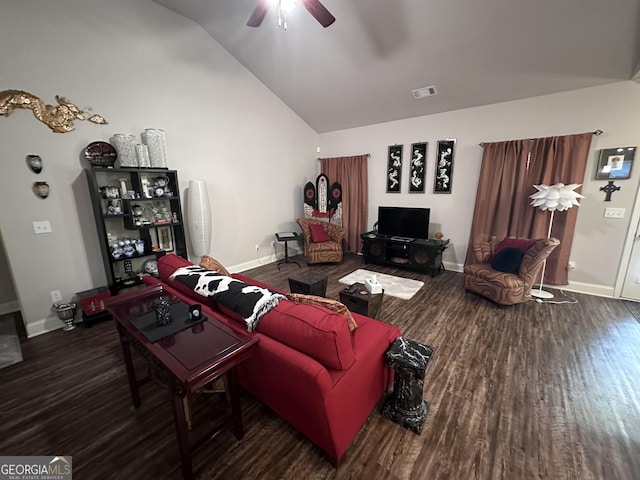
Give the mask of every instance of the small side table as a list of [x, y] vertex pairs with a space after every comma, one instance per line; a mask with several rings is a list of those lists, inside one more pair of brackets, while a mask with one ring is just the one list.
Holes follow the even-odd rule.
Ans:
[[393, 392], [386, 398], [382, 410], [382, 416], [420, 435], [429, 409], [429, 403], [423, 399], [424, 379], [428, 365], [433, 357], [434, 348], [402, 337], [398, 337], [387, 351], [385, 355], [388, 365], [395, 370]]
[[290, 292], [295, 293], [320, 296], [326, 296], [327, 276], [317, 273], [309, 269], [288, 277]]
[[384, 293], [376, 294], [369, 293], [363, 283], [354, 283], [355, 287], [355, 291], [351, 293], [347, 291], [348, 287], [339, 291], [340, 300], [350, 311], [376, 319], [378, 319], [381, 310], [383, 297]]
[[298, 240], [299, 236], [298, 232], [288, 232], [286, 233], [276, 233], [275, 235], [277, 240], [284, 243], [285, 250], [285, 254], [284, 258], [277, 263], [278, 270], [280, 270], [280, 265], [282, 264], [295, 263], [300, 269], [301, 267], [296, 261], [289, 258], [288, 251], [288, 241]]

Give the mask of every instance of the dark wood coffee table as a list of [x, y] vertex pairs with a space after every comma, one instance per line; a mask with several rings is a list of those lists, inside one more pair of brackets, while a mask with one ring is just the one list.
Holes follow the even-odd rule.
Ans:
[[289, 276], [288, 280], [291, 293], [296, 293], [320, 296], [324, 297], [326, 294], [327, 280], [327, 276], [316, 272], [310, 269], [307, 269]]
[[354, 283], [355, 287], [353, 292], [348, 292], [347, 287], [339, 291], [340, 302], [344, 304], [350, 311], [376, 319], [379, 319], [384, 293], [376, 294], [369, 293], [363, 283]]
[[[153, 300], [162, 294], [172, 296], [163, 291], [161, 285], [154, 285], [110, 298], [106, 304], [115, 321], [121, 342], [133, 405], [137, 409], [141, 404], [138, 386], [144, 382], [136, 378], [132, 359], [131, 346], [149, 363], [154, 380], [166, 384], [172, 395], [173, 414], [184, 479], [193, 479], [192, 458], [211, 440], [227, 429], [231, 429], [237, 438], [241, 439], [244, 433], [242, 423], [239, 386], [235, 366], [249, 357], [257, 346], [259, 339], [239, 334], [211, 317], [171, 336], [151, 344], [130, 320], [153, 309]], [[184, 403], [189, 394], [196, 392], [226, 373], [231, 414], [213, 431], [200, 440], [191, 445], [185, 416]]]

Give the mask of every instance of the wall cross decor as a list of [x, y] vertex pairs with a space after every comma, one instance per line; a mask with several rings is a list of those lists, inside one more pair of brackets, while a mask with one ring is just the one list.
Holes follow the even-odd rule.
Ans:
[[600, 187], [600, 191], [604, 191], [606, 194], [605, 200], [603, 201], [611, 201], [611, 196], [613, 192], [621, 190], [621, 186], [616, 186], [614, 185], [614, 181], [608, 181], [608, 184], [602, 187]]

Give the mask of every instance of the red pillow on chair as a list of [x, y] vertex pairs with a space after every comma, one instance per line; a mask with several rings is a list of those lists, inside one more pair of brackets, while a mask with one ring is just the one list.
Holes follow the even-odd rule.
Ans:
[[328, 241], [332, 240], [330, 238], [324, 229], [323, 224], [309, 223], [310, 235], [311, 233], [311, 239], [313, 243], [319, 243]]
[[512, 247], [520, 249], [524, 254], [531, 247], [536, 244], [536, 240], [525, 239], [521, 238], [511, 238], [507, 237], [504, 239], [494, 247], [494, 255], [500, 252], [502, 249]]

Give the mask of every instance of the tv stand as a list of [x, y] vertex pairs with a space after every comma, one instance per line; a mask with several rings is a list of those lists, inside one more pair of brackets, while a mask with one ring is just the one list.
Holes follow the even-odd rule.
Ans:
[[442, 262], [442, 253], [448, 246], [450, 240], [427, 240], [383, 235], [379, 235], [374, 231], [361, 234], [363, 242], [362, 252], [364, 256], [365, 264], [372, 263], [391, 265], [427, 273], [434, 277], [444, 268]]

